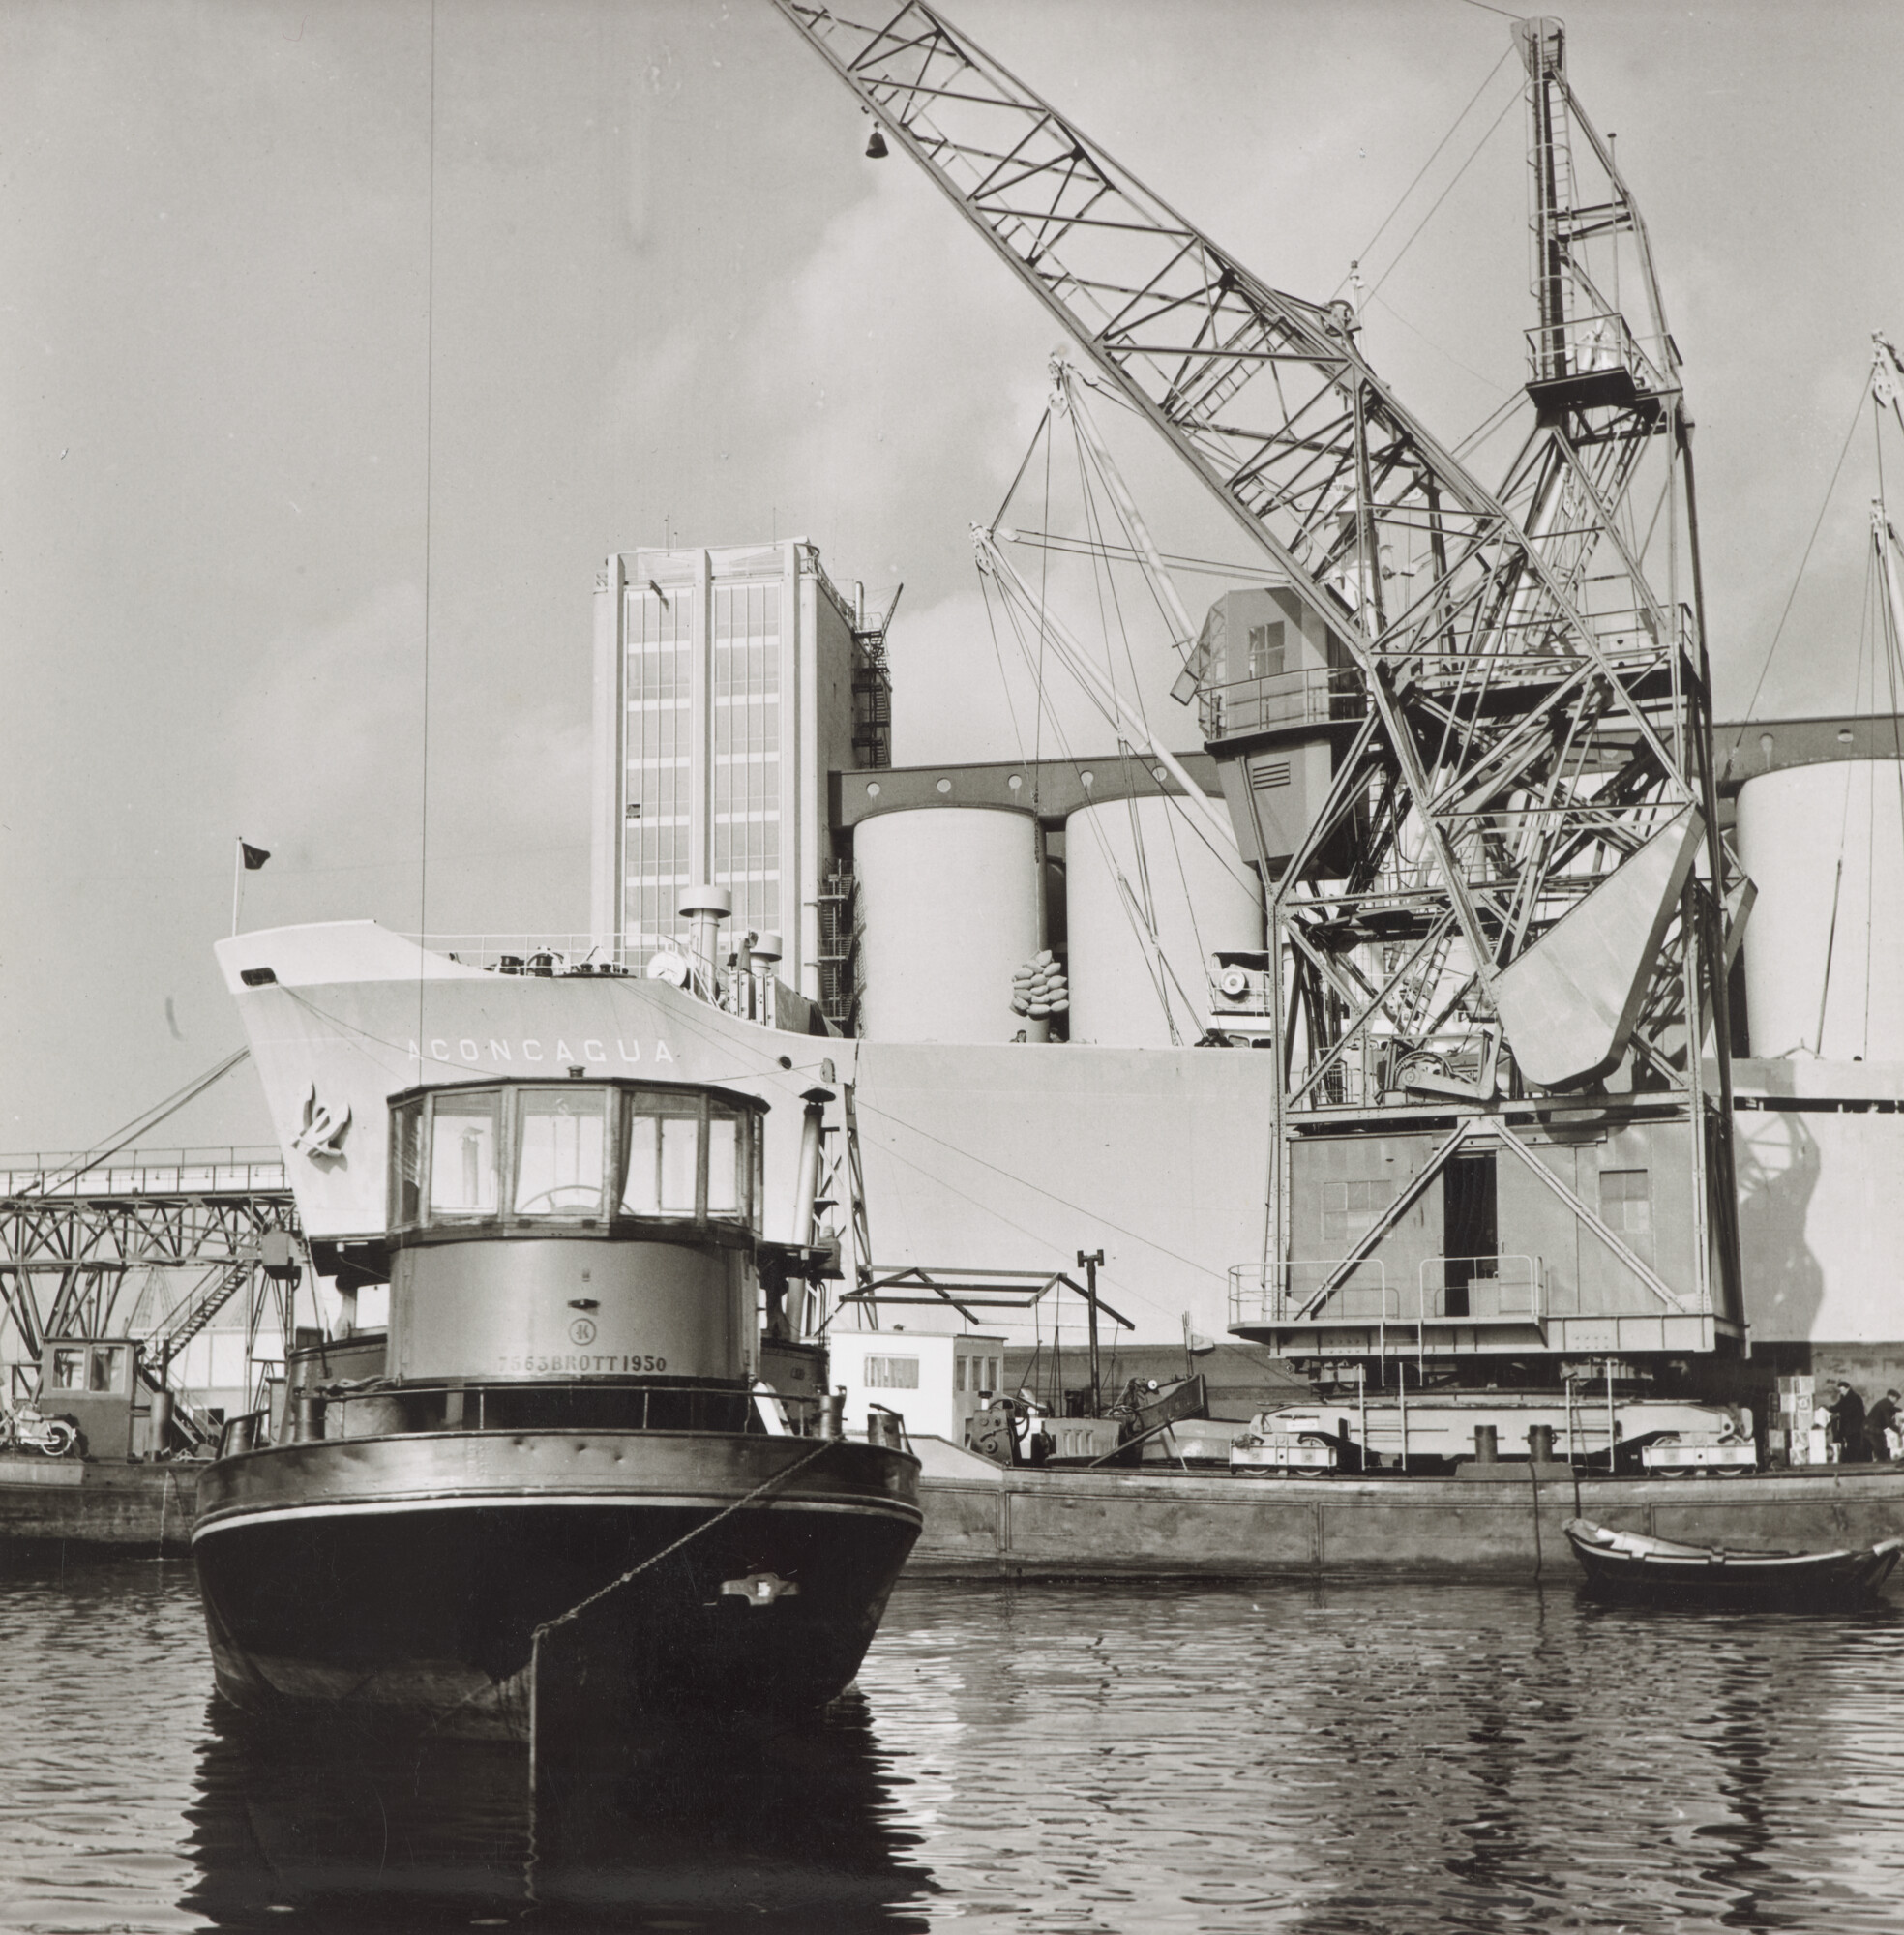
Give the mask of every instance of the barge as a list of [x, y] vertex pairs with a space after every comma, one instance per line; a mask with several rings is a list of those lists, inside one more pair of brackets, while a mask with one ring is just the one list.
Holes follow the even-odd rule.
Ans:
[[1573, 1586], [1578, 1579], [1563, 1532], [1568, 1520], [1584, 1517], [1615, 1530], [1699, 1545], [1809, 1547], [1874, 1544], [1896, 1536], [1904, 1523], [1904, 1472], [1879, 1467], [1770, 1472], [1732, 1481], [1588, 1476], [1560, 1464], [1518, 1461], [1460, 1468], [1450, 1475], [1287, 1477], [1260, 1484], [1217, 1473], [1009, 1470], [940, 1441], [914, 1440], [923, 1461], [924, 1531], [907, 1567], [908, 1576], [988, 1579], [1205, 1578], [1507, 1581]]

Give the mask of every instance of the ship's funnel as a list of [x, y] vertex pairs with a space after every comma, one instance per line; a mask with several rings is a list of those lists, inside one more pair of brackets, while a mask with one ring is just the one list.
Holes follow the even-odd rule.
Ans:
[[693, 887], [681, 898], [676, 911], [691, 923], [690, 951], [697, 983], [704, 994], [711, 995], [715, 989], [720, 924], [731, 915], [731, 895], [729, 889], [711, 885]]

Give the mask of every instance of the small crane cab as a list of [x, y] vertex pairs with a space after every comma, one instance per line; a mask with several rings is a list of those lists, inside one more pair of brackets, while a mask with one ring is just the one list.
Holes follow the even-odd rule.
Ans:
[[386, 1403], [352, 1407], [372, 1428], [513, 1428], [548, 1424], [698, 1429], [741, 1429], [759, 1350], [757, 1315], [764, 1101], [707, 1086], [578, 1080], [492, 1081], [414, 1088], [390, 1099], [388, 1234], [392, 1256]]
[[62, 1337], [46, 1339], [43, 1349], [38, 1408], [44, 1417], [71, 1420], [87, 1454], [104, 1459], [125, 1459], [135, 1452], [135, 1414], [143, 1410], [136, 1371], [139, 1345], [131, 1338]]

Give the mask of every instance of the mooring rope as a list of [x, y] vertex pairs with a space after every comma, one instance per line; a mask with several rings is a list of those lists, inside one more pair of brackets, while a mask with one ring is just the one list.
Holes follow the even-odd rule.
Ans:
[[825, 1439], [807, 1455], [772, 1476], [710, 1519], [694, 1528], [678, 1539], [583, 1598], [565, 1612], [537, 1626], [532, 1633], [532, 1658], [544, 1635], [571, 1622], [587, 1609], [708, 1531], [817, 1461], [825, 1452], [841, 1440]]
[[538, 1694], [541, 1646], [546, 1635], [572, 1622], [589, 1608], [753, 1503], [811, 1466], [841, 1440], [824, 1438], [811, 1452], [772, 1475], [733, 1503], [588, 1595], [564, 1612], [535, 1627], [531, 1635], [529, 1668], [529, 1774], [532, 1788], [537, 1775], [539, 1756]]

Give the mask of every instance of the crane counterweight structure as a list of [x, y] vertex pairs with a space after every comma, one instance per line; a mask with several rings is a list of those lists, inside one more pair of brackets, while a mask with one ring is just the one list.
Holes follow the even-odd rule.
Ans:
[[1365, 1361], [1391, 1354], [1576, 1358], [1711, 1352], [1740, 1335], [1724, 1027], [1727, 904], [1744, 904], [1714, 813], [1687, 415], [1643, 222], [1568, 82], [1559, 21], [1515, 23], [1527, 82], [1535, 326], [1529, 334], [1532, 428], [1497, 489], [1484, 485], [1399, 399], [1365, 356], [1354, 309], [1281, 292], [1191, 224], [1044, 100], [919, 0], [862, 24], [805, 0], [774, 3], [1069, 332], [1105, 380], [1151, 425], [1263, 555], [1263, 590], [1220, 600], [1189, 659], [1239, 848], [1266, 884], [1271, 942], [1264, 993], [1278, 1073], [1264, 1259], [1233, 1273], [1232, 1328], [1294, 1356]]

